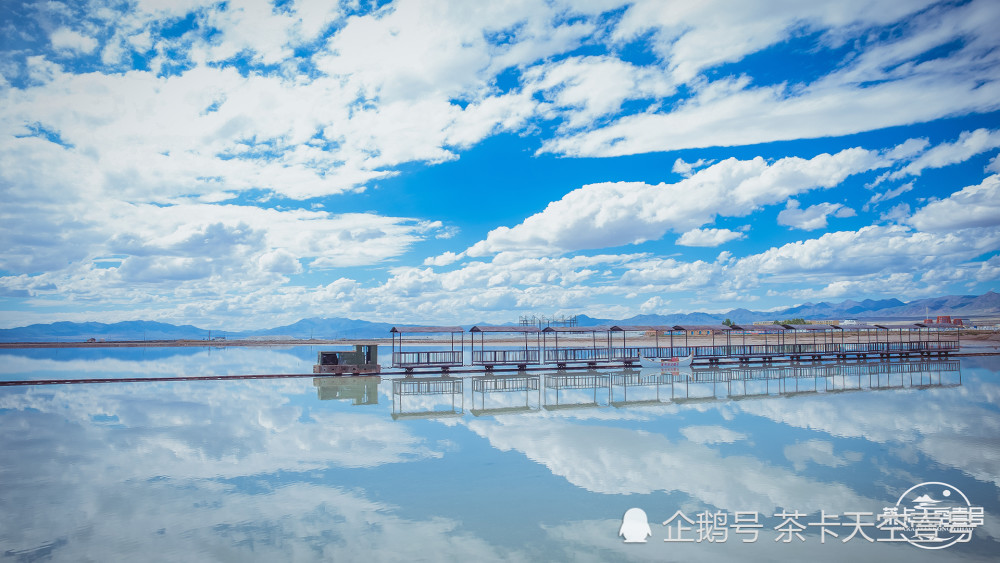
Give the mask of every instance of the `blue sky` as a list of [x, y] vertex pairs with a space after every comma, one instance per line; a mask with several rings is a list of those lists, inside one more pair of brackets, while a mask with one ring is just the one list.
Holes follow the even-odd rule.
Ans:
[[689, 2], [635, 1], [540, 2], [112, 1], [4, 3], [0, 11], [0, 326], [11, 327], [40, 322], [151, 319], [229, 329], [276, 326], [314, 315], [416, 323], [505, 322], [527, 313], [626, 318], [635, 314], [775, 308], [811, 301], [981, 293], [996, 288], [1000, 267], [1000, 6], [997, 2]]

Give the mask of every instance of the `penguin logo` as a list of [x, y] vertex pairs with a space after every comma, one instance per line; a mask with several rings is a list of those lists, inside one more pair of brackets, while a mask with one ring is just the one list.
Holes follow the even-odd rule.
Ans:
[[622, 524], [619, 532], [619, 536], [624, 536], [624, 543], [647, 543], [646, 538], [652, 535], [646, 514], [641, 508], [631, 508], [624, 513]]

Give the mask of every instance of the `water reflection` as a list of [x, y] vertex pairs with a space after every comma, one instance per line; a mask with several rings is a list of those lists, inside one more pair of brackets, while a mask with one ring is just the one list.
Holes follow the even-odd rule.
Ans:
[[545, 394], [543, 408], [550, 410], [565, 409], [600, 406], [599, 395], [602, 399], [607, 396], [609, 376], [601, 372], [592, 370], [584, 373], [561, 372], [545, 374], [544, 379]]
[[[447, 376], [414, 378], [410, 377], [392, 380], [392, 419], [423, 417], [428, 418], [451, 416], [461, 416], [464, 412], [464, 403], [463, 380]], [[446, 406], [450, 399], [450, 407]]]
[[[351, 560], [710, 560], [729, 559], [990, 560], [1000, 548], [1000, 365], [987, 358], [957, 362], [822, 364], [774, 369], [620, 370], [413, 378], [340, 377], [288, 380], [172, 382], [0, 388], [0, 552], [12, 560]], [[803, 521], [816, 522], [820, 512], [880, 511], [913, 485], [929, 481], [949, 482], [985, 508], [985, 521], [969, 543], [931, 554], [908, 545], [829, 542], [818, 549], [819, 536], [810, 528], [803, 543], [774, 543], [771, 515], [784, 508], [809, 513]], [[315, 355], [275, 350], [226, 355], [223, 361], [188, 353], [145, 361], [120, 357], [61, 359], [22, 356], [3, 367], [5, 377], [28, 379], [36, 367], [67, 377], [82, 371], [98, 377], [106, 366], [128, 375], [150, 371], [175, 375], [224, 367], [238, 373], [297, 371]], [[768, 531], [757, 544], [665, 545], [662, 522], [676, 512], [759, 510]], [[647, 544], [625, 544], [619, 534], [624, 513], [635, 506], [648, 513], [653, 535]], [[191, 363], [201, 357], [212, 364], [197, 368]]]
[[[610, 406], [617, 408], [662, 405], [668, 403], [680, 404], [863, 391], [947, 388], [962, 386], [960, 363], [955, 360], [940, 361], [867, 363], [863, 362], [758, 367], [642, 369], [559, 371], [541, 373], [489, 374], [464, 378], [471, 382], [472, 416], [519, 414], [540, 409], [551, 411]], [[412, 416], [452, 416], [464, 413], [463, 379], [449, 376], [427, 377], [409, 377], [392, 379], [393, 418]], [[331, 378], [326, 385], [350, 388], [361, 384], [351, 382], [361, 377]], [[439, 408], [446, 402], [451, 407]]]
[[319, 400], [350, 400], [355, 405], [373, 405], [378, 404], [378, 386], [382, 378], [378, 376], [353, 376], [347, 377], [333, 376], [331, 377], [319, 377], [313, 378], [313, 384], [317, 389], [317, 396]]
[[[506, 414], [533, 410], [531, 402], [533, 398], [537, 409], [541, 404], [541, 377], [537, 374], [518, 373], [514, 375], [490, 375], [471, 377], [472, 385], [472, 398], [473, 408], [469, 410], [475, 416]], [[523, 395], [524, 399], [524, 405], [493, 406], [491, 401], [491, 408], [486, 407], [487, 395], [495, 396], [498, 392], [510, 396], [519, 397]], [[475, 408], [477, 392], [480, 399], [480, 409]]]

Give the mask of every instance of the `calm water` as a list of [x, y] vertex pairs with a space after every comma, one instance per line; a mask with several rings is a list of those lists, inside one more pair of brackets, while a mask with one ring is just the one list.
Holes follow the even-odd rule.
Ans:
[[[398, 381], [357, 378], [118, 383], [0, 388], [0, 554], [9, 561], [484, 561], [845, 560], [996, 560], [1000, 545], [1000, 356], [928, 364], [731, 372], [613, 370], [562, 377], [555, 372], [525, 378]], [[17, 350], [0, 353], [0, 379], [84, 378], [259, 373], [300, 373], [311, 370], [317, 348], [281, 349], [195, 349]], [[908, 507], [918, 493], [973, 521], [971, 538], [934, 551], [931, 535], [919, 546], [882, 539], [912, 535], [878, 519], [889, 507]], [[951, 503], [942, 497], [945, 490], [963, 492], [969, 503]], [[634, 507], [646, 514], [639, 522], [622, 518]], [[900, 499], [912, 486], [930, 484]]]

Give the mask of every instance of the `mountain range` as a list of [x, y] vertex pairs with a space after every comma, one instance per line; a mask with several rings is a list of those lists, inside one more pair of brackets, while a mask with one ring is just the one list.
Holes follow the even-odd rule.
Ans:
[[[0, 330], [0, 342], [59, 342], [82, 341], [92, 338], [113, 341], [171, 340], [187, 339], [204, 340], [223, 337], [227, 339], [255, 338], [270, 339], [304, 339], [313, 337], [321, 339], [388, 337], [392, 326], [405, 326], [341, 318], [307, 318], [292, 324], [268, 329], [248, 331], [225, 331], [150, 321], [129, 321], [110, 324], [91, 322], [57, 322]], [[578, 322], [582, 327], [610, 324], [637, 325], [718, 324], [728, 319], [737, 324], [749, 324], [756, 321], [781, 320], [795, 318], [814, 319], [899, 319], [919, 321], [927, 316], [948, 315], [959, 318], [1000, 316], [1000, 294], [991, 291], [983, 295], [947, 296], [916, 300], [906, 303], [896, 299], [808, 303], [777, 311], [754, 311], [741, 308], [718, 314], [701, 313], [653, 314], [640, 315], [625, 319], [601, 319], [579, 314]]]

